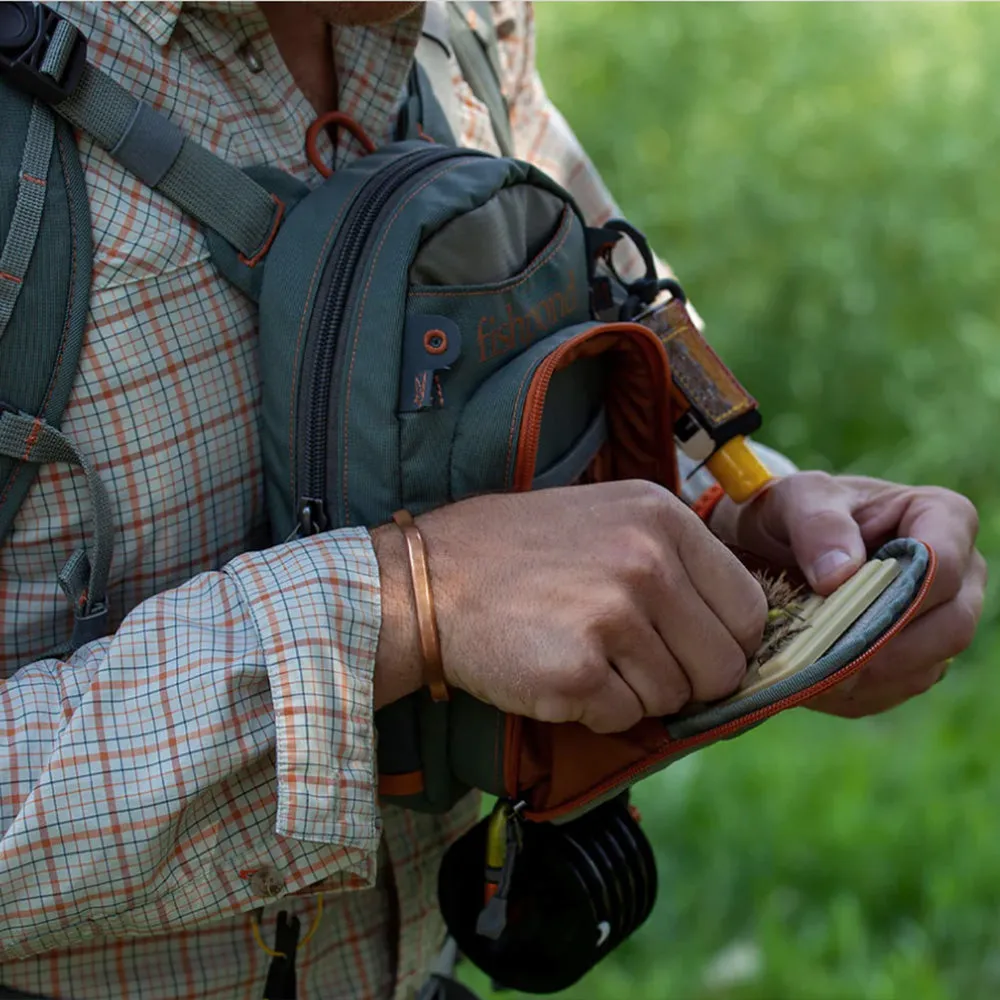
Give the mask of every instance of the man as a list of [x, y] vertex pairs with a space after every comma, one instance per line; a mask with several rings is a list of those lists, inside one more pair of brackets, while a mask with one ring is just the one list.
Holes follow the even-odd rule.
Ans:
[[[117, 505], [116, 559], [110, 591], [116, 631], [61, 662], [44, 656], [68, 635], [53, 576], [85, 534], [86, 502], [71, 472], [45, 467], [0, 555], [0, 774], [0, 983], [52, 998], [259, 998], [277, 953], [294, 954], [299, 998], [409, 996], [442, 942], [434, 881], [442, 851], [476, 816], [473, 798], [443, 818], [378, 807], [374, 771], [373, 710], [420, 687], [419, 657], [402, 536], [395, 527], [341, 530], [261, 550], [265, 530], [257, 422], [260, 376], [255, 363], [255, 318], [249, 302], [215, 273], [196, 225], [83, 137], [81, 147], [94, 225], [95, 265], [87, 343], [62, 428], [95, 463]], [[718, 538], [803, 569], [815, 588], [828, 593], [858, 568], [870, 547], [894, 535], [914, 535], [935, 547], [941, 564], [926, 610], [849, 688], [828, 692], [816, 708], [850, 717], [883, 710], [929, 687], [972, 638], [986, 581], [973, 506], [948, 491], [805, 473], [787, 477], [749, 508], [720, 504], [707, 531], [681, 502], [648, 485], [626, 483], [469, 500], [419, 518], [430, 553], [446, 680], [501, 708], [548, 720], [575, 719], [604, 732], [734, 690], [764, 626], [763, 594]], [[217, 154], [238, 165], [267, 162], [315, 185], [320, 179], [305, 157], [303, 135], [317, 113], [339, 107], [379, 140], [388, 141], [424, 12], [415, 4], [108, 4], [57, 8], [87, 34], [91, 59]], [[536, 77], [530, 6], [504, 2], [493, 5], [516, 150], [567, 186], [593, 224], [615, 212], [611, 199]], [[497, 151], [488, 115], [455, 72], [466, 145]], [[341, 165], [358, 150], [321, 137], [323, 158]]]

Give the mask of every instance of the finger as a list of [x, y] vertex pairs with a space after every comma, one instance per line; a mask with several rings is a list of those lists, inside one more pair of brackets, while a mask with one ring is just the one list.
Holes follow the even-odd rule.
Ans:
[[[699, 622], [703, 634], [708, 635], [716, 625], [708, 617], [716, 619], [748, 657], [759, 647], [767, 617], [767, 599], [759, 583], [733, 553], [700, 524], [680, 535], [678, 548], [686, 580], [681, 578], [679, 586], [673, 586], [672, 598], [682, 601]], [[674, 637], [679, 631], [676, 622], [662, 622], [654, 616], [654, 622], [675, 654]], [[682, 593], [684, 582], [693, 590], [690, 595]], [[663, 582], [669, 587], [673, 581], [667, 579]]]
[[978, 570], [970, 574], [956, 598], [912, 622], [866, 665], [862, 672], [818, 699], [814, 707], [844, 715], [837, 707], [840, 701], [851, 714], [869, 714], [897, 704], [926, 690], [940, 679], [944, 664], [966, 649], [972, 641], [983, 607], [985, 571]]
[[980, 572], [970, 574], [955, 598], [914, 620], [866, 665], [864, 679], [869, 684], [889, 683], [955, 656], [964, 651], [972, 643], [982, 610], [984, 595], [984, 577]]
[[834, 689], [808, 703], [808, 708], [845, 718], [858, 718], [886, 712], [927, 691], [941, 680], [947, 672], [950, 660], [931, 665], [912, 675], [872, 690], [859, 686], [846, 694]]
[[978, 527], [978, 515], [975, 507], [966, 498], [947, 490], [927, 489], [919, 492], [907, 506], [900, 520], [899, 535], [916, 538], [932, 548], [937, 558], [937, 568], [934, 580], [922, 609], [923, 614], [949, 601], [957, 595], [970, 572], [978, 573], [985, 582], [985, 562], [974, 548]]
[[626, 731], [638, 723], [644, 716], [643, 706], [635, 692], [618, 673], [608, 666], [606, 683], [591, 697], [584, 702], [579, 721], [593, 731], [599, 733], [609, 733]]
[[663, 598], [653, 615], [653, 624], [690, 684], [692, 698], [697, 701], [713, 701], [728, 695], [737, 689], [746, 671], [748, 652], [727, 626], [702, 598], [680, 567], [674, 567], [675, 578], [664, 585]]
[[691, 700], [692, 690], [690, 682], [659, 634], [650, 626], [631, 628], [612, 642], [609, 656], [618, 673], [636, 695], [642, 706], [644, 716], [659, 717], [674, 714]]
[[844, 582], [865, 563], [867, 554], [861, 531], [853, 513], [854, 494], [836, 483], [834, 478], [821, 473], [802, 473], [778, 482], [762, 499], [758, 517], [760, 529], [779, 540], [787, 540], [796, 562], [803, 572], [811, 588], [818, 593], [827, 595]]

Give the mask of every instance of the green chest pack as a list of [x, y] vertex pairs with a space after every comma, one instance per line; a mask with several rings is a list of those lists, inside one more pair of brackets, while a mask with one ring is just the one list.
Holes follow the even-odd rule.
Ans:
[[[699, 393], [691, 372], [718, 363], [697, 336], [677, 285], [657, 281], [642, 236], [622, 222], [591, 229], [566, 191], [527, 162], [454, 146], [448, 112], [449, 48], [489, 109], [500, 149], [512, 152], [492, 39], [473, 34], [455, 8], [430, 14], [395, 142], [378, 149], [359, 133], [370, 152], [312, 190], [267, 165], [240, 171], [195, 144], [170, 121], [86, 62], [86, 41], [72, 24], [40, 5], [6, 4], [0, 11], [0, 109], [6, 134], [0, 155], [0, 533], [8, 531], [39, 463], [66, 460], [82, 465], [92, 489], [95, 536], [62, 575], [77, 612], [73, 646], [103, 634], [112, 506], [90, 464], [58, 430], [82, 337], [89, 284], [90, 239], [85, 190], [68, 123], [84, 130], [131, 171], [203, 224], [217, 267], [258, 304], [267, 505], [276, 545], [343, 527], [382, 525], [401, 507], [419, 513], [475, 495], [635, 477], [680, 492], [677, 441], [708, 462], [760, 422], [753, 402], [731, 381], [737, 403], [712, 410], [726, 392]], [[420, 691], [377, 714], [380, 792], [386, 800], [418, 811], [445, 812], [473, 788], [500, 797], [499, 811], [449, 856], [442, 872], [442, 906], [463, 949], [499, 979], [529, 990], [567, 986], [646, 919], [656, 893], [653, 858], [621, 799], [632, 783], [705, 744], [735, 735], [845, 677], [912, 615], [928, 585], [933, 556], [918, 543], [898, 540], [891, 552], [901, 570], [854, 626], [795, 675], [674, 719], [647, 719], [627, 733], [600, 736], [576, 724], [552, 725], [508, 716], [459, 692], [443, 703]], [[528, 905], [556, 842], [552, 826], [581, 846], [569, 882], [596, 904], [582, 924], [587, 948], [564, 940], [556, 952], [587, 956], [554, 972], [549, 952], [517, 963], [539, 940], [509, 914], [530, 911], [545, 925], [553, 913]], [[651, 267], [631, 285], [616, 278], [608, 253], [620, 238], [634, 239]], [[483, 895], [484, 857], [492, 851], [495, 890]], [[665, 289], [673, 295], [668, 306], [647, 316], [642, 311]]]

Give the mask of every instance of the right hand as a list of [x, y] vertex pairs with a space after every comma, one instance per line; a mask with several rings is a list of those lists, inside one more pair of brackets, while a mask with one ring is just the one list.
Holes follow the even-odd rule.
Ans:
[[[426, 542], [446, 679], [448, 683], [501, 710], [549, 722], [577, 721], [598, 732], [624, 731], [646, 716], [671, 715], [691, 701], [708, 702], [732, 694], [745, 674], [747, 659], [761, 641], [767, 609], [764, 592], [748, 571], [682, 502], [662, 488], [645, 482], [628, 481], [513, 494], [481, 496], [434, 510], [416, 519]], [[383, 579], [383, 622], [376, 673], [394, 659], [418, 657], [403, 537], [393, 524], [372, 533]]]

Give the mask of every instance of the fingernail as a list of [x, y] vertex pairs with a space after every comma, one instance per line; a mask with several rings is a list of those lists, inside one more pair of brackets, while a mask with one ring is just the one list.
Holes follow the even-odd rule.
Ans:
[[846, 565], [853, 561], [849, 553], [840, 549], [834, 549], [825, 553], [815, 561], [811, 569], [812, 576], [815, 583], [820, 583], [833, 576]]

